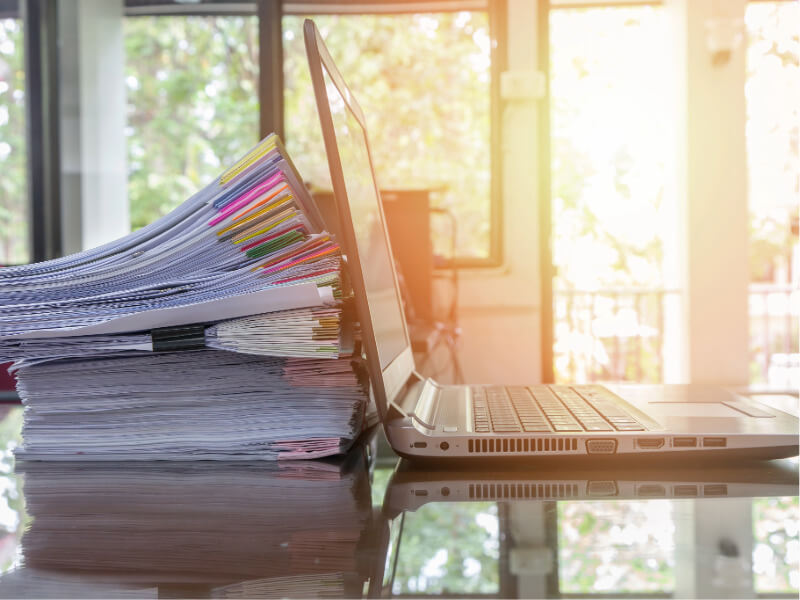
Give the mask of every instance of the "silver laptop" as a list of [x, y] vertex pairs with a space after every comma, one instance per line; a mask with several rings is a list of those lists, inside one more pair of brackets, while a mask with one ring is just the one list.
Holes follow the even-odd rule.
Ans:
[[758, 458], [775, 458], [798, 455], [798, 420], [795, 406], [794, 414], [721, 388], [691, 385], [627, 386], [575, 385], [442, 385], [416, 372], [380, 199], [372, 164], [364, 113], [334, 63], [314, 22], [306, 19], [304, 26], [305, 43], [339, 218], [339, 238], [353, 290], [374, 399], [388, 439], [395, 452], [409, 458], [443, 459], [532, 457], [621, 456], [716, 456]]

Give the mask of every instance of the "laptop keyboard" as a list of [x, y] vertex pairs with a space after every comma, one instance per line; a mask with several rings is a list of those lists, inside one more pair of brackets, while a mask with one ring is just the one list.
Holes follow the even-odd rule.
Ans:
[[507, 433], [520, 432], [645, 431], [645, 427], [615, 403], [613, 394], [601, 386], [558, 386], [536, 385], [532, 386], [472, 386], [474, 428], [476, 432], [488, 432]]

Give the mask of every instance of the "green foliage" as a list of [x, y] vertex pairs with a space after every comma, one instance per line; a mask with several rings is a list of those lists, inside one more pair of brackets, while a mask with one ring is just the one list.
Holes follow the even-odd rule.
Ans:
[[[490, 165], [490, 72], [488, 16], [482, 12], [379, 16], [371, 15], [314, 16], [334, 59], [366, 114], [376, 172], [382, 189], [445, 187], [437, 199], [438, 205], [453, 210], [458, 219], [458, 255], [485, 258], [489, 251]], [[330, 189], [330, 181], [309, 76], [302, 34], [302, 18], [288, 16], [283, 18], [284, 40], [285, 110], [288, 147], [302, 174], [318, 187]], [[448, 255], [449, 232], [435, 234], [436, 251]]]
[[128, 103], [128, 130], [129, 190], [132, 226], [135, 230], [164, 215], [215, 177], [256, 143], [259, 137], [258, 60], [258, 25], [255, 17], [159, 17], [126, 18], [125, 24], [126, 80]]
[[25, 112], [25, 86], [22, 21], [17, 19], [0, 19], [0, 168], [2, 172], [0, 179], [0, 265], [29, 262], [28, 221], [26, 170], [27, 166]]
[[754, 588], [759, 594], [770, 593], [797, 593], [800, 589], [800, 536], [797, 531], [800, 524], [800, 505], [797, 497], [772, 497], [755, 499], [753, 503], [753, 525], [754, 541], [753, 556]]
[[664, 217], [664, 195], [669, 128], [666, 117], [666, 82], [663, 77], [666, 58], [660, 43], [666, 35], [666, 21], [662, 7], [645, 6], [620, 8], [560, 9], [551, 12], [552, 174], [554, 261], [557, 270], [556, 287], [563, 289], [600, 289], [612, 287], [662, 287], [666, 284], [662, 266], [665, 238], [670, 232]]
[[430, 595], [443, 593], [458, 594], [496, 594], [499, 590], [499, 535], [496, 503], [434, 503], [425, 505], [415, 512], [406, 512], [393, 590], [394, 594], [415, 594]]
[[[663, 6], [558, 9], [551, 11], [552, 175], [554, 265], [556, 269], [556, 377], [561, 380], [583, 379], [657, 381], [661, 378], [663, 329], [669, 326], [658, 293], [644, 298], [646, 306], [636, 306], [634, 319], [626, 319], [625, 293], [613, 312], [559, 297], [561, 290], [668, 289], [681, 286], [676, 279], [679, 247], [677, 198], [665, 196], [666, 183], [675, 175], [667, 171], [672, 127], [668, 73], [674, 56], [666, 52], [668, 23]], [[800, 205], [797, 183], [800, 161], [800, 5], [790, 2], [757, 2], [746, 7], [748, 77], [746, 83], [750, 261], [751, 281], [787, 284], [792, 276], [792, 254], [799, 241], [790, 228]], [[770, 345], [782, 345], [784, 336], [794, 338], [795, 322], [780, 315]], [[754, 335], [750, 347], [757, 361], [767, 362], [758, 347], [765, 336]], [[750, 367], [754, 380], [762, 376], [756, 361]], [[616, 322], [615, 332], [605, 325]], [[586, 293], [591, 302], [603, 303]]]
[[4, 573], [14, 566], [18, 559], [16, 549], [23, 534], [30, 521], [25, 509], [25, 505], [22, 490], [22, 477], [14, 472], [14, 460], [13, 451], [21, 442], [21, 430], [23, 418], [23, 411], [20, 407], [10, 406], [0, 407], [0, 491], [0, 514], [2, 518], [0, 525], [0, 537], [3, 543], [2, 561], [0, 563], [0, 573]]
[[558, 517], [559, 579], [561, 593], [594, 594], [671, 592], [675, 585], [675, 553], [673, 507], [669, 501], [655, 500], [651, 501], [605, 502], [558, 502]]
[[[489, 51], [488, 16], [483, 12], [385, 16], [326, 16], [317, 18], [327, 43], [368, 116], [375, 163], [383, 188], [446, 188], [438, 197], [438, 204], [455, 210], [459, 220], [459, 254], [469, 256], [487, 256], [489, 235]], [[129, 190], [133, 228], [138, 228], [168, 212], [254, 143], [258, 136], [258, 56], [256, 18], [226, 17], [138, 17], [125, 20], [125, 41], [127, 58]], [[288, 146], [303, 176], [320, 187], [330, 188], [327, 165], [307, 67], [299, 17], [284, 17], [285, 110]], [[449, 232], [437, 236], [437, 249], [444, 254], [449, 247]]]
[[750, 267], [751, 281], [784, 283], [788, 281], [793, 246], [798, 243], [797, 236], [792, 234], [790, 224], [800, 208], [800, 193], [797, 188], [800, 169], [800, 148], [797, 141], [800, 136], [800, 6], [793, 2], [748, 3], [745, 20], [747, 33], [747, 80], [745, 88], [747, 115], [748, 189], [750, 214]]

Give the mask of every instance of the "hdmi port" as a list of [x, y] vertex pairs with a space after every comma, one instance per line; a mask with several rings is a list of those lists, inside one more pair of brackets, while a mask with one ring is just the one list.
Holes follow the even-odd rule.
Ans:
[[643, 484], [638, 487], [637, 491], [637, 495], [641, 497], [663, 497], [667, 494], [664, 486], [656, 484]]
[[664, 438], [638, 438], [637, 443], [638, 447], [642, 449], [657, 449], [663, 446], [665, 441]]

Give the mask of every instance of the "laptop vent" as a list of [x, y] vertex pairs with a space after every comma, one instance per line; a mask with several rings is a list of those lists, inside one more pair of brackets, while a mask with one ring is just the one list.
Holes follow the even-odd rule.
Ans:
[[500, 499], [560, 498], [578, 497], [578, 484], [547, 484], [537, 483], [525, 484], [521, 483], [501, 484], [469, 484], [469, 499], [485, 499], [489, 500]]
[[542, 452], [555, 452], [576, 451], [578, 446], [578, 438], [477, 438], [468, 440], [468, 453], [523, 453], [528, 454]]

